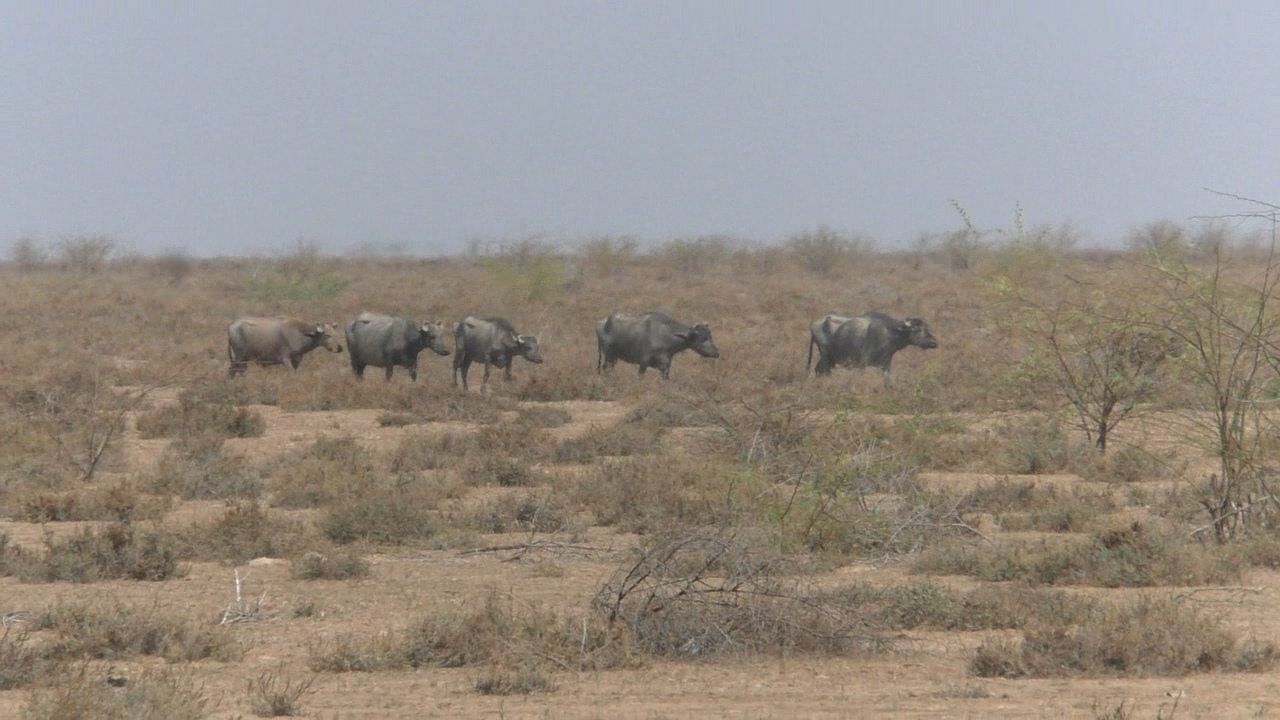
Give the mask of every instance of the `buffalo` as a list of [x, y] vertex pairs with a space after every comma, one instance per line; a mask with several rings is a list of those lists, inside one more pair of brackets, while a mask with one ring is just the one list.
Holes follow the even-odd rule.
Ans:
[[814, 347], [818, 347], [819, 357], [813, 369], [815, 375], [826, 375], [837, 365], [857, 367], [877, 367], [881, 369], [886, 385], [890, 380], [892, 359], [895, 353], [909, 345], [914, 345], [923, 349], [937, 348], [937, 341], [930, 332], [924, 320], [917, 318], [910, 318], [900, 321], [880, 312], [869, 312], [857, 317], [829, 315], [812, 323], [806, 374], [812, 361]]
[[259, 317], [243, 317], [228, 325], [228, 337], [229, 375], [233, 377], [245, 373], [249, 362], [256, 362], [262, 365], [287, 364], [297, 370], [303, 356], [320, 346], [338, 354], [344, 350], [336, 338], [337, 328], [332, 324], [314, 324], [290, 317], [263, 318]]
[[384, 368], [386, 380], [391, 381], [394, 367], [402, 367], [406, 369], [412, 382], [417, 380], [418, 354], [426, 348], [441, 356], [448, 356], [451, 350], [446, 346], [444, 325], [440, 321], [423, 323], [401, 316], [365, 312], [346, 324], [345, 330], [352, 370], [357, 377], [363, 378], [364, 369], [368, 366]]
[[464, 390], [468, 389], [467, 377], [469, 368], [473, 361], [484, 364], [482, 391], [487, 385], [491, 367], [496, 367], [504, 370], [504, 381], [511, 382], [511, 364], [515, 357], [523, 357], [532, 363], [539, 364], [543, 361], [537, 336], [518, 334], [507, 319], [496, 317], [468, 316], [454, 325], [455, 353], [453, 363], [453, 382], [456, 387], [460, 373]]
[[653, 367], [659, 370], [663, 379], [668, 379], [673, 355], [690, 348], [703, 357], [719, 358], [719, 352], [712, 339], [711, 331], [704, 322], [689, 326], [661, 313], [651, 312], [639, 316], [632, 316], [616, 313], [596, 322], [595, 327], [598, 343], [597, 371], [602, 372], [612, 367], [619, 360], [638, 365], [638, 375], [643, 376], [647, 368]]

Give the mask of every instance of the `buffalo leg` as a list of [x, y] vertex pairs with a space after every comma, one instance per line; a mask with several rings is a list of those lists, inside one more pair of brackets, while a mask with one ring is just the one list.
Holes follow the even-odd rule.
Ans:
[[388, 364], [385, 369], [385, 379], [388, 383], [392, 378], [394, 366], [392, 364]]
[[358, 361], [353, 354], [351, 357], [351, 366], [353, 372], [357, 378], [363, 379], [363, 375], [366, 365]]
[[468, 355], [464, 354], [459, 358], [459, 362], [455, 366], [455, 387], [457, 384], [457, 376], [460, 372], [462, 384], [464, 391], [468, 390], [468, 372], [472, 362], [471, 358]]

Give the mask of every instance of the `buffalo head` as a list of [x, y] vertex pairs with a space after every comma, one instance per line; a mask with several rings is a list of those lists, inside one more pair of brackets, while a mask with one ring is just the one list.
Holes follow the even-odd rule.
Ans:
[[440, 356], [446, 356], [451, 354], [451, 350], [445, 345], [445, 337], [444, 324], [439, 321], [434, 322], [426, 322], [422, 323], [419, 329], [420, 335], [423, 341], [423, 347], [428, 348]]
[[675, 334], [686, 342], [690, 348], [703, 357], [712, 358], [719, 358], [719, 351], [712, 339], [711, 331], [706, 323], [701, 322], [684, 331], [679, 332]]
[[323, 347], [327, 350], [334, 353], [339, 353], [343, 352], [343, 347], [337, 339], [337, 326], [331, 322], [327, 324], [317, 324], [313, 331], [304, 333], [311, 341], [314, 347]]
[[908, 318], [899, 325], [898, 332], [906, 336], [908, 344], [914, 345], [924, 349], [932, 349], [937, 348], [938, 344], [936, 339], [930, 332], [924, 320], [917, 318]]
[[544, 361], [540, 351], [540, 344], [538, 338], [532, 335], [516, 335], [516, 347], [515, 354], [522, 356], [527, 360], [536, 364], [540, 364]]

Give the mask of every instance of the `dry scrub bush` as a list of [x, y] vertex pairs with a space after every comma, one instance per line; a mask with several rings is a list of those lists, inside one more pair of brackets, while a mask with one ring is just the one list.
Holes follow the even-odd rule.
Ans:
[[259, 437], [265, 433], [266, 424], [260, 412], [234, 404], [231, 397], [210, 398], [208, 390], [188, 388], [179, 395], [177, 404], [165, 405], [138, 416], [134, 425], [142, 437], [150, 438], [199, 435], [215, 435], [240, 438]]
[[1083, 532], [1105, 521], [1106, 516], [1118, 509], [1116, 500], [1108, 490], [1099, 491], [1077, 486], [1066, 488], [1056, 484], [1039, 485], [1033, 480], [1016, 480], [1002, 478], [990, 483], [981, 484], [964, 495], [957, 506], [957, 512], [988, 514], [1003, 531]]
[[468, 608], [443, 609], [401, 630], [385, 631], [361, 638], [347, 635], [311, 645], [310, 668], [317, 672], [361, 672], [441, 667], [445, 668], [477, 666], [490, 668], [488, 678], [497, 672], [508, 673], [530, 668], [581, 672], [636, 667], [640, 664], [625, 633], [604, 623], [597, 614], [575, 615], [555, 612], [536, 606], [522, 606], [491, 591], [480, 603], [470, 603]]
[[117, 720], [124, 717], [133, 720], [198, 720], [206, 716], [210, 703], [202, 684], [198, 684], [189, 672], [162, 668], [144, 670], [140, 675], [130, 678], [127, 687], [117, 688], [108, 685], [97, 673], [91, 673], [88, 665], [82, 664], [75, 667], [63, 667], [49, 681], [47, 687], [35, 690], [21, 713], [22, 720]]
[[492, 668], [482, 674], [475, 682], [474, 686], [477, 692], [486, 695], [502, 695], [529, 694], [535, 692], [551, 692], [557, 689], [557, 685], [543, 670], [547, 662], [526, 663], [514, 669], [499, 667]]
[[181, 531], [184, 558], [205, 561], [215, 561], [237, 566], [258, 557], [289, 558], [298, 556], [307, 548], [315, 545], [317, 539], [309, 524], [298, 518], [265, 510], [257, 501], [230, 506], [220, 517], [209, 523], [196, 524]]
[[911, 566], [914, 572], [971, 575], [989, 582], [1020, 581], [1046, 585], [1088, 585], [1104, 587], [1139, 587], [1225, 584], [1238, 579], [1245, 563], [1239, 552], [1212, 546], [1207, 547], [1191, 541], [1183, 534], [1135, 521], [1130, 526], [1096, 531], [1083, 541], [1065, 539], [1056, 542], [1014, 543], [973, 547], [953, 543], [940, 545], [925, 551]]
[[315, 680], [314, 676], [304, 681], [295, 682], [274, 672], [266, 672], [248, 681], [246, 691], [252, 711], [259, 717], [289, 717], [301, 714], [299, 701], [303, 695], [310, 693]]
[[45, 266], [48, 261], [48, 252], [42, 243], [36, 238], [29, 236], [21, 236], [10, 243], [8, 255], [10, 261], [23, 273], [30, 273]]
[[869, 626], [886, 630], [928, 629], [950, 631], [967, 631], [1016, 629], [1024, 627], [1028, 620], [1044, 609], [1060, 602], [1061, 598], [1042, 591], [1015, 585], [999, 585], [960, 591], [928, 581], [919, 581], [903, 585], [879, 586], [868, 583], [859, 583], [833, 590], [815, 593], [812, 598], [815, 603], [842, 608], [842, 612], [860, 615]]
[[6, 624], [0, 632], [0, 691], [4, 691], [28, 687], [47, 680], [57, 671], [59, 660], [42, 651], [42, 645], [34, 641], [30, 631], [15, 625]]
[[1267, 670], [1275, 661], [1275, 649], [1269, 645], [1254, 647], [1240, 645], [1230, 630], [1211, 617], [1173, 599], [1145, 597], [1135, 601], [1115, 603], [1093, 602], [1070, 613], [1038, 613], [1017, 639], [993, 637], [983, 643], [971, 663], [970, 670], [979, 677], [1027, 677], [1034, 678], [1130, 676], [1179, 676], [1195, 672]]
[[[466, 486], [497, 485], [507, 487], [545, 484], [547, 477], [533, 465], [549, 456], [550, 437], [540, 426], [516, 423], [463, 432], [449, 431], [435, 433], [417, 432], [405, 433], [390, 456], [389, 468], [392, 473], [411, 473], [449, 468], [449, 477]], [[449, 495], [448, 480], [441, 481], [438, 475], [432, 479], [433, 485]]]
[[414, 486], [422, 483], [406, 485], [384, 481], [370, 486], [324, 509], [316, 522], [323, 535], [333, 542], [344, 545], [356, 542], [399, 545], [429, 539], [439, 531], [439, 521], [435, 512], [436, 490]]
[[72, 521], [152, 521], [161, 519], [173, 505], [172, 497], [143, 494], [129, 479], [123, 479], [109, 485], [65, 492], [52, 492], [33, 490], [17, 493], [16, 503], [19, 508], [17, 515], [22, 521], [38, 523]]
[[170, 443], [163, 452], [150, 483], [152, 492], [173, 494], [185, 499], [211, 499], [228, 500], [260, 497], [264, 486], [259, 473], [242, 458], [224, 453], [224, 435], [206, 432], [196, 435], [181, 436]]
[[[563, 366], [541, 367], [536, 375], [530, 374], [526, 380], [516, 386], [513, 396], [517, 400], [529, 402], [552, 402], [576, 400], [603, 401], [617, 400], [619, 391], [616, 385], [610, 383], [608, 378], [571, 365], [573, 359], [565, 358]], [[576, 359], [580, 365], [585, 358], [581, 357]]]
[[591, 464], [606, 458], [624, 457], [649, 454], [660, 448], [659, 439], [662, 430], [624, 422], [609, 426], [594, 426], [581, 436], [567, 439], [557, 445], [552, 456], [555, 462], [564, 463]]
[[53, 657], [122, 660], [142, 655], [160, 657], [172, 662], [192, 662], [203, 660], [227, 662], [240, 660], [246, 650], [242, 643], [213, 624], [197, 624], [169, 615], [156, 614], [154, 607], [143, 611], [123, 605], [102, 609], [76, 604], [56, 606], [41, 614], [33, 624], [33, 629], [51, 632], [52, 640], [40, 650]]
[[117, 522], [101, 528], [86, 527], [62, 541], [50, 534], [46, 534], [44, 552], [38, 552], [9, 544], [7, 536], [0, 536], [0, 570], [2, 574], [16, 576], [23, 582], [63, 582], [86, 583], [112, 579], [127, 579], [157, 581], [186, 576], [187, 568], [179, 562], [180, 549], [172, 537], [157, 530], [141, 530], [128, 523]]
[[273, 506], [287, 508], [312, 508], [331, 504], [377, 482], [379, 468], [372, 453], [349, 436], [333, 438], [320, 438], [304, 449], [280, 458], [268, 472]]
[[336, 557], [315, 552], [309, 552], [293, 560], [290, 567], [292, 578], [302, 580], [340, 580], [367, 578], [371, 572], [370, 564], [363, 557], [353, 554], [348, 554]]
[[663, 534], [642, 542], [597, 593], [593, 605], [614, 625], [625, 627], [631, 642], [641, 651], [659, 657], [711, 657], [774, 652], [843, 655], [884, 649], [891, 644], [887, 635], [869, 624], [859, 607], [823, 601], [822, 596], [807, 590], [793, 559], [780, 556], [749, 533], [707, 530]]
[[128, 415], [142, 404], [148, 394], [168, 383], [167, 379], [152, 378], [152, 384], [137, 388], [120, 388], [114, 384], [113, 372], [87, 350], [59, 350], [56, 362], [42, 362], [40, 375], [6, 390], [6, 407], [2, 411], [5, 425], [15, 432], [8, 448], [16, 458], [52, 458], [62, 470], [63, 479], [92, 480], [98, 470], [123, 470], [125, 464], [119, 441], [126, 428]]
[[804, 269], [812, 273], [823, 275], [831, 275], [840, 273], [848, 269], [861, 257], [875, 252], [874, 242], [866, 238], [855, 235], [843, 235], [826, 226], [820, 226], [815, 230], [807, 231], [791, 236], [786, 242], [786, 247], [797, 258]]
[[707, 524], [714, 525], [734, 521], [744, 509], [753, 508], [752, 478], [741, 476], [731, 469], [706, 460], [672, 455], [653, 457], [604, 460], [590, 467], [589, 471], [564, 483], [564, 491], [570, 504], [590, 514], [594, 524], [615, 527], [622, 532], [643, 533], [658, 532], [665, 528]]
[[580, 258], [579, 269], [580, 276], [606, 279], [614, 279], [622, 277], [624, 273], [635, 260], [639, 246], [638, 240], [628, 236], [603, 236], [582, 242], [576, 249]]
[[103, 269], [111, 255], [116, 249], [115, 239], [105, 235], [82, 235], [62, 239], [54, 246], [64, 268], [74, 270], [83, 275], [94, 274]]
[[514, 494], [506, 494], [448, 513], [444, 519], [453, 527], [483, 533], [539, 533], [546, 534], [584, 530], [564, 497], [556, 493], [543, 491], [539, 493], [525, 492]]

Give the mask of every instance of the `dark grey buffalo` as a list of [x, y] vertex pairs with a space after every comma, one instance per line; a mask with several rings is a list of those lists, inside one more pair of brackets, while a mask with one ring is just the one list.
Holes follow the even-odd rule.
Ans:
[[468, 388], [467, 378], [470, 365], [474, 362], [482, 363], [484, 367], [482, 390], [487, 386], [491, 366], [504, 369], [504, 381], [512, 381], [511, 364], [515, 357], [523, 357], [532, 363], [539, 364], [543, 361], [537, 336], [520, 335], [505, 318], [469, 316], [454, 325], [455, 353], [453, 364], [455, 387], [460, 373], [464, 390]]
[[881, 368], [886, 385], [890, 380], [891, 364], [894, 354], [911, 344], [924, 349], [937, 348], [937, 342], [922, 319], [912, 317], [900, 322], [880, 312], [869, 312], [856, 317], [829, 315], [811, 324], [811, 337], [806, 372], [813, 360], [813, 351], [816, 346], [819, 351], [819, 358], [813, 369], [815, 375], [826, 375], [836, 366], [875, 367]]
[[704, 357], [719, 358], [719, 352], [712, 339], [711, 331], [704, 322], [690, 326], [661, 313], [651, 312], [638, 316], [616, 313], [597, 321], [595, 327], [598, 340], [598, 373], [610, 368], [619, 360], [638, 365], [638, 372], [642, 377], [648, 367], [658, 368], [663, 379], [668, 379], [672, 358], [677, 353], [689, 349]]
[[362, 378], [366, 366], [385, 368], [386, 381], [391, 379], [394, 367], [402, 367], [406, 369], [412, 381], [416, 381], [418, 356], [421, 351], [428, 349], [441, 356], [449, 355], [450, 351], [445, 342], [444, 324], [438, 321], [423, 323], [398, 315], [388, 315], [365, 312], [346, 324], [345, 331], [353, 373]]
[[255, 362], [263, 365], [288, 364], [296, 370], [305, 354], [319, 347], [323, 347], [333, 352], [342, 352], [343, 348], [336, 338], [337, 330], [333, 324], [314, 324], [290, 317], [243, 317], [228, 325], [228, 338], [229, 374], [232, 378], [247, 371], [247, 363]]

